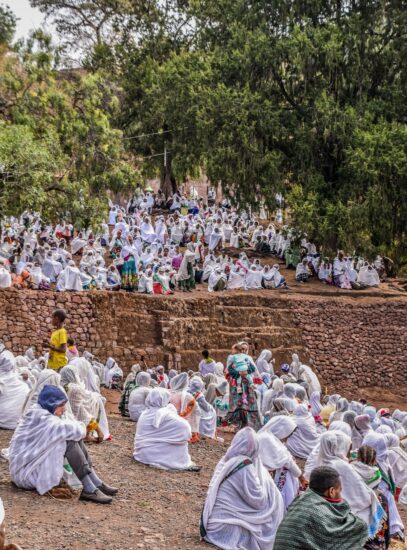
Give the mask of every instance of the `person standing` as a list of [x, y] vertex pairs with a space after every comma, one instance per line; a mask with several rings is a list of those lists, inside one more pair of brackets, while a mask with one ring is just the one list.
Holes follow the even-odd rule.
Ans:
[[68, 361], [67, 356], [67, 349], [68, 335], [64, 325], [66, 318], [66, 312], [62, 309], [56, 309], [52, 315], [52, 322], [55, 329], [51, 334], [50, 341], [43, 344], [49, 349], [49, 357], [47, 365], [47, 368], [58, 371], [62, 368], [67, 365]]

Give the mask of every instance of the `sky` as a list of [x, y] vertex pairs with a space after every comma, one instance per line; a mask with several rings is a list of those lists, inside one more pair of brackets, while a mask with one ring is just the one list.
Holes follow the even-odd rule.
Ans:
[[27, 37], [30, 30], [40, 27], [44, 19], [39, 10], [31, 7], [29, 0], [0, 0], [1, 3], [9, 6], [19, 19], [17, 23], [16, 37], [17, 39]]

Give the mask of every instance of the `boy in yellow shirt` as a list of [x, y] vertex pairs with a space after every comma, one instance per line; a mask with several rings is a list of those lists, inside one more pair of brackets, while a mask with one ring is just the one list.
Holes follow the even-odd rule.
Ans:
[[52, 321], [55, 328], [50, 337], [50, 343], [45, 343], [44, 346], [49, 348], [49, 358], [47, 368], [59, 371], [63, 367], [69, 363], [66, 354], [68, 337], [66, 329], [64, 328], [64, 324], [66, 317], [66, 312], [62, 309], [56, 309], [52, 315]]

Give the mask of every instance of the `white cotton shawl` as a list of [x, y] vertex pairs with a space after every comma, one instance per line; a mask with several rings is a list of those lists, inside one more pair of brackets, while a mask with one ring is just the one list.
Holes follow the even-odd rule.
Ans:
[[40, 496], [59, 484], [62, 477], [64, 458], [67, 440], [79, 441], [87, 435], [85, 425], [74, 420], [56, 417], [38, 405], [34, 405], [19, 422], [10, 443], [9, 462], [11, 479], [19, 487], [25, 489], [36, 489]]
[[315, 422], [306, 405], [298, 405], [295, 410], [295, 420], [297, 428], [289, 437], [287, 441], [287, 446], [291, 453], [298, 458], [307, 459], [309, 455], [315, 447], [317, 445], [320, 435], [317, 431]]
[[20, 379], [18, 374], [14, 371], [12, 362], [3, 352], [0, 356], [0, 428], [7, 429], [15, 429], [16, 425], [22, 414], [23, 407], [29, 390], [28, 385]]
[[374, 492], [368, 487], [360, 476], [348, 461], [347, 455], [351, 446], [351, 438], [342, 432], [334, 430], [322, 434], [320, 441], [320, 451], [317, 466], [329, 466], [333, 468], [341, 475], [342, 495], [349, 505], [353, 513], [365, 522], [368, 526], [370, 536], [374, 536], [379, 528], [380, 524], [379, 518], [383, 517], [383, 511]]
[[175, 408], [169, 404], [169, 391], [159, 388], [154, 388], [149, 394], [146, 400], [146, 409], [141, 415], [138, 421], [133, 454], [135, 460], [160, 469], [177, 470], [186, 469], [192, 465], [192, 461], [188, 451], [188, 442], [192, 435], [191, 429], [187, 421], [179, 417]]
[[[273, 545], [277, 529], [283, 517], [284, 511], [284, 506], [282, 498], [273, 480], [261, 462], [258, 455], [259, 447], [255, 432], [250, 428], [244, 428], [235, 436], [229, 449], [216, 468], [209, 486], [202, 517], [202, 522], [206, 532], [205, 540], [224, 550], [234, 550], [241, 548], [247, 550], [269, 550]], [[252, 463], [233, 474], [229, 479], [224, 480], [240, 463], [248, 458]]]

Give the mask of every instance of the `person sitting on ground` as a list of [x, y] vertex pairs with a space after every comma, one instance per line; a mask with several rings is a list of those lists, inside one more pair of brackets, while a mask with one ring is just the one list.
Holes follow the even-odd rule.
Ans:
[[179, 416], [174, 406], [169, 404], [170, 394], [168, 390], [161, 388], [154, 388], [149, 394], [145, 402], [146, 408], [139, 418], [134, 443], [133, 457], [137, 461], [150, 466], [166, 470], [196, 470], [200, 469], [192, 462], [188, 449], [188, 442], [192, 435], [191, 428], [187, 421]]
[[128, 415], [132, 421], [136, 422], [139, 420], [140, 416], [145, 409], [146, 411], [146, 400], [152, 388], [150, 385], [151, 381], [151, 375], [146, 372], [139, 372], [136, 377], [136, 386], [131, 392], [129, 396], [128, 407]]
[[310, 477], [309, 489], [299, 496], [289, 508], [278, 529], [273, 550], [362, 550], [368, 536], [367, 526], [365, 522], [353, 514], [347, 502], [342, 499], [340, 474], [334, 469], [327, 466], [321, 466], [313, 470]]
[[296, 271], [296, 281], [302, 283], [304, 283], [308, 281], [310, 274], [310, 272], [306, 258], [305, 257], [302, 261], [297, 264]]
[[4, 345], [0, 344], [2, 348], [0, 355], [0, 429], [15, 429], [22, 412], [23, 407], [30, 389], [28, 385], [20, 378], [18, 373], [14, 370], [14, 366], [11, 353], [6, 351]]
[[54, 386], [45, 385], [38, 398], [38, 404], [29, 409], [19, 423], [11, 439], [9, 456], [10, 476], [16, 486], [23, 489], [35, 489], [41, 495], [49, 493], [60, 498], [69, 498], [73, 495], [70, 490], [59, 487], [63, 474], [64, 456], [82, 484], [83, 489], [79, 499], [104, 504], [110, 503], [118, 490], [107, 485], [97, 476], [83, 441], [86, 436], [87, 430], [83, 423], [64, 416], [67, 397], [62, 390]]
[[273, 480], [259, 458], [259, 445], [255, 431], [247, 426], [236, 434], [227, 452], [217, 465], [210, 484], [201, 518], [200, 531], [203, 539], [221, 549], [228, 550], [240, 548], [262, 550], [268, 550], [273, 548], [274, 539], [278, 526], [283, 518], [284, 506], [282, 497]]
[[209, 352], [206, 348], [202, 351], [202, 355], [203, 359], [200, 362], [198, 368], [199, 371], [202, 376], [206, 376], [207, 374], [211, 374], [215, 373], [216, 366], [216, 362], [209, 356]]

